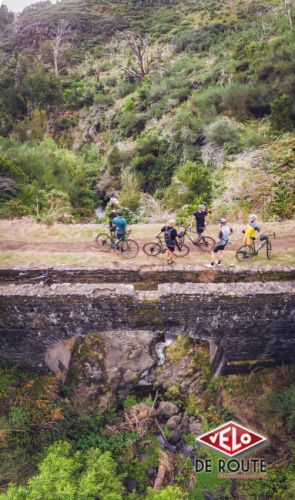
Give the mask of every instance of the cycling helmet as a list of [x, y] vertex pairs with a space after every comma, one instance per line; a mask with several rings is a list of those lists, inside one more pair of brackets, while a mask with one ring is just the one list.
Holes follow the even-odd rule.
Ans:
[[207, 207], [203, 204], [200, 204], [198, 208], [200, 210], [205, 210], [206, 208]]
[[253, 214], [252, 213], [249, 217], [249, 221], [252, 223], [254, 223], [257, 219], [257, 215]]
[[220, 218], [219, 221], [220, 224], [225, 225], [227, 223], [226, 219], [222, 218]]
[[123, 213], [121, 209], [118, 209], [117, 214], [118, 216], [122, 216]]

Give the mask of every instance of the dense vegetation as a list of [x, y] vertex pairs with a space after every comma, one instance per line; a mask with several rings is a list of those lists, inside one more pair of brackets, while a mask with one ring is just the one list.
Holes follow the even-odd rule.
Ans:
[[[211, 379], [208, 354], [203, 346], [192, 347], [192, 341], [180, 337], [168, 351], [168, 355], [176, 365], [189, 352], [193, 355], [188, 366], [202, 366], [200, 377], [202, 392], [193, 392], [185, 398], [176, 385], [158, 395], [159, 399], [169, 399], [188, 415], [202, 418], [204, 429], [212, 428], [230, 418], [241, 419], [270, 437], [272, 445], [261, 453], [269, 463], [268, 480], [239, 480], [234, 489], [230, 481], [218, 479], [217, 474], [199, 474], [195, 477], [191, 460], [184, 456], [175, 454], [171, 459], [174, 474], [166, 480], [160, 492], [152, 489], [154, 478], [150, 471], [156, 471], [161, 461], [161, 450], [155, 434], [152, 430], [144, 432], [140, 426], [135, 430], [122, 430], [121, 426], [126, 414], [140, 402], [145, 404], [147, 408], [153, 405], [154, 394], [143, 397], [136, 392], [125, 396], [123, 408], [117, 405], [122, 392], [117, 394], [112, 407], [108, 412], [101, 411], [95, 399], [89, 399], [82, 407], [71, 379], [61, 388], [54, 376], [34, 376], [19, 369], [2, 364], [0, 371], [1, 433], [0, 498], [4, 500], [26, 500], [47, 498], [51, 500], [113, 499], [202, 500], [204, 490], [215, 499], [224, 498], [231, 500], [286, 499], [294, 497], [295, 456], [293, 435], [295, 427], [294, 366], [264, 369], [250, 375], [234, 376]], [[219, 456], [204, 449], [198, 451], [198, 457], [210, 457], [214, 462]], [[188, 433], [185, 437], [187, 444], [193, 444], [196, 438]], [[163, 425], [162, 432], [169, 438], [169, 429]]]
[[66, 0], [53, 5], [49, 1], [39, 2], [25, 9], [16, 21], [4, 5], [0, 11], [1, 36], [0, 107], [0, 180], [1, 217], [32, 215], [47, 222], [81, 220], [93, 217], [95, 207], [106, 202], [112, 191], [122, 192], [121, 203], [128, 206], [128, 187], [132, 178], [133, 193], [129, 207], [136, 214], [147, 195], [179, 215], [183, 221], [201, 200], [212, 205], [215, 217], [222, 215], [241, 219], [250, 211], [258, 211], [264, 219], [291, 218], [294, 214], [294, 147], [295, 107], [294, 52], [295, 48], [294, 5], [280, 0], [248, 2], [136, 0], [82, 2]]

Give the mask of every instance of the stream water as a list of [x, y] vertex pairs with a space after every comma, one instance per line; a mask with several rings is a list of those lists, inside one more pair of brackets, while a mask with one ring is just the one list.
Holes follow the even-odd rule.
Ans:
[[99, 219], [103, 219], [105, 215], [105, 211], [104, 207], [100, 206], [98, 206], [95, 210], [96, 215]]

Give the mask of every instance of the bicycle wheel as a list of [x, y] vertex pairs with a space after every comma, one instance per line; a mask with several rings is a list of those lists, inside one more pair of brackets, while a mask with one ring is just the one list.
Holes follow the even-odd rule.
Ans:
[[96, 243], [100, 251], [104, 252], [108, 252], [110, 251], [112, 247], [112, 243], [113, 243], [111, 238], [109, 235], [102, 233], [100, 234], [98, 234], [96, 238]]
[[243, 245], [237, 250], [236, 255], [236, 259], [241, 262], [244, 261], [251, 259], [254, 255], [253, 247], [250, 245]]
[[197, 245], [198, 247], [199, 245], [200, 250], [204, 252], [210, 252], [213, 248], [216, 242], [212, 237], [205, 236], [201, 238]]
[[127, 259], [131, 259], [136, 257], [139, 251], [139, 247], [138, 243], [134, 240], [130, 239], [126, 239], [120, 243], [119, 247], [117, 250], [120, 255], [124, 258]]
[[158, 255], [161, 251], [161, 246], [157, 243], [149, 242], [151, 243], [147, 243], [143, 246], [143, 250], [146, 255], [150, 256], [154, 256]]
[[272, 257], [272, 245], [270, 241], [268, 241], [266, 246], [266, 250], [267, 258], [270, 260]]
[[179, 258], [185, 257], [189, 252], [190, 251], [189, 247], [185, 244], [183, 243], [179, 243], [180, 251], [176, 244], [174, 255]]

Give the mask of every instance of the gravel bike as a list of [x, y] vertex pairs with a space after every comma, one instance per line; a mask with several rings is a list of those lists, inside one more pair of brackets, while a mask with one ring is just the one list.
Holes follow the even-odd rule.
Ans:
[[[143, 246], [143, 250], [146, 255], [151, 256], [156, 256], [164, 253], [168, 250], [167, 249], [166, 245], [163, 240], [160, 236], [156, 236], [157, 240], [157, 242], [151, 242], [147, 243]], [[178, 241], [175, 247], [174, 255], [177, 257], [185, 257], [189, 252], [190, 251], [188, 246], [181, 240], [179, 241]]]
[[46, 270], [41, 275], [34, 277], [29, 277], [29, 272], [20, 272], [18, 276], [18, 283], [28, 282], [33, 282], [37, 281], [41, 282], [45, 285], [49, 286], [53, 284], [54, 282], [52, 275], [53, 267], [51, 267]]
[[[184, 242], [187, 237], [193, 245], [200, 248], [201, 251], [206, 252], [210, 252], [213, 248], [216, 243], [215, 239], [209, 236], [203, 236], [203, 234], [200, 234], [196, 232], [198, 231], [193, 231], [188, 227], [184, 227], [184, 230], [180, 232], [178, 236], [180, 240]], [[196, 238], [192, 237], [188, 232], [197, 234], [199, 236]]]
[[96, 238], [96, 243], [100, 251], [105, 252], [109, 252], [113, 249], [117, 251], [123, 258], [127, 259], [131, 259], [136, 257], [139, 251], [139, 244], [134, 240], [127, 237], [131, 234], [131, 229], [125, 232], [125, 234], [118, 240], [115, 235], [112, 234], [110, 235], [103, 233], [98, 234]]
[[240, 262], [249, 260], [254, 257], [258, 255], [262, 248], [266, 247], [266, 257], [270, 260], [272, 256], [272, 246], [271, 242], [269, 238], [272, 237], [276, 237], [275, 233], [267, 235], [261, 235], [260, 239], [261, 243], [257, 249], [255, 246], [255, 238], [251, 238], [253, 241], [253, 245], [242, 245], [236, 252], [236, 259]]

